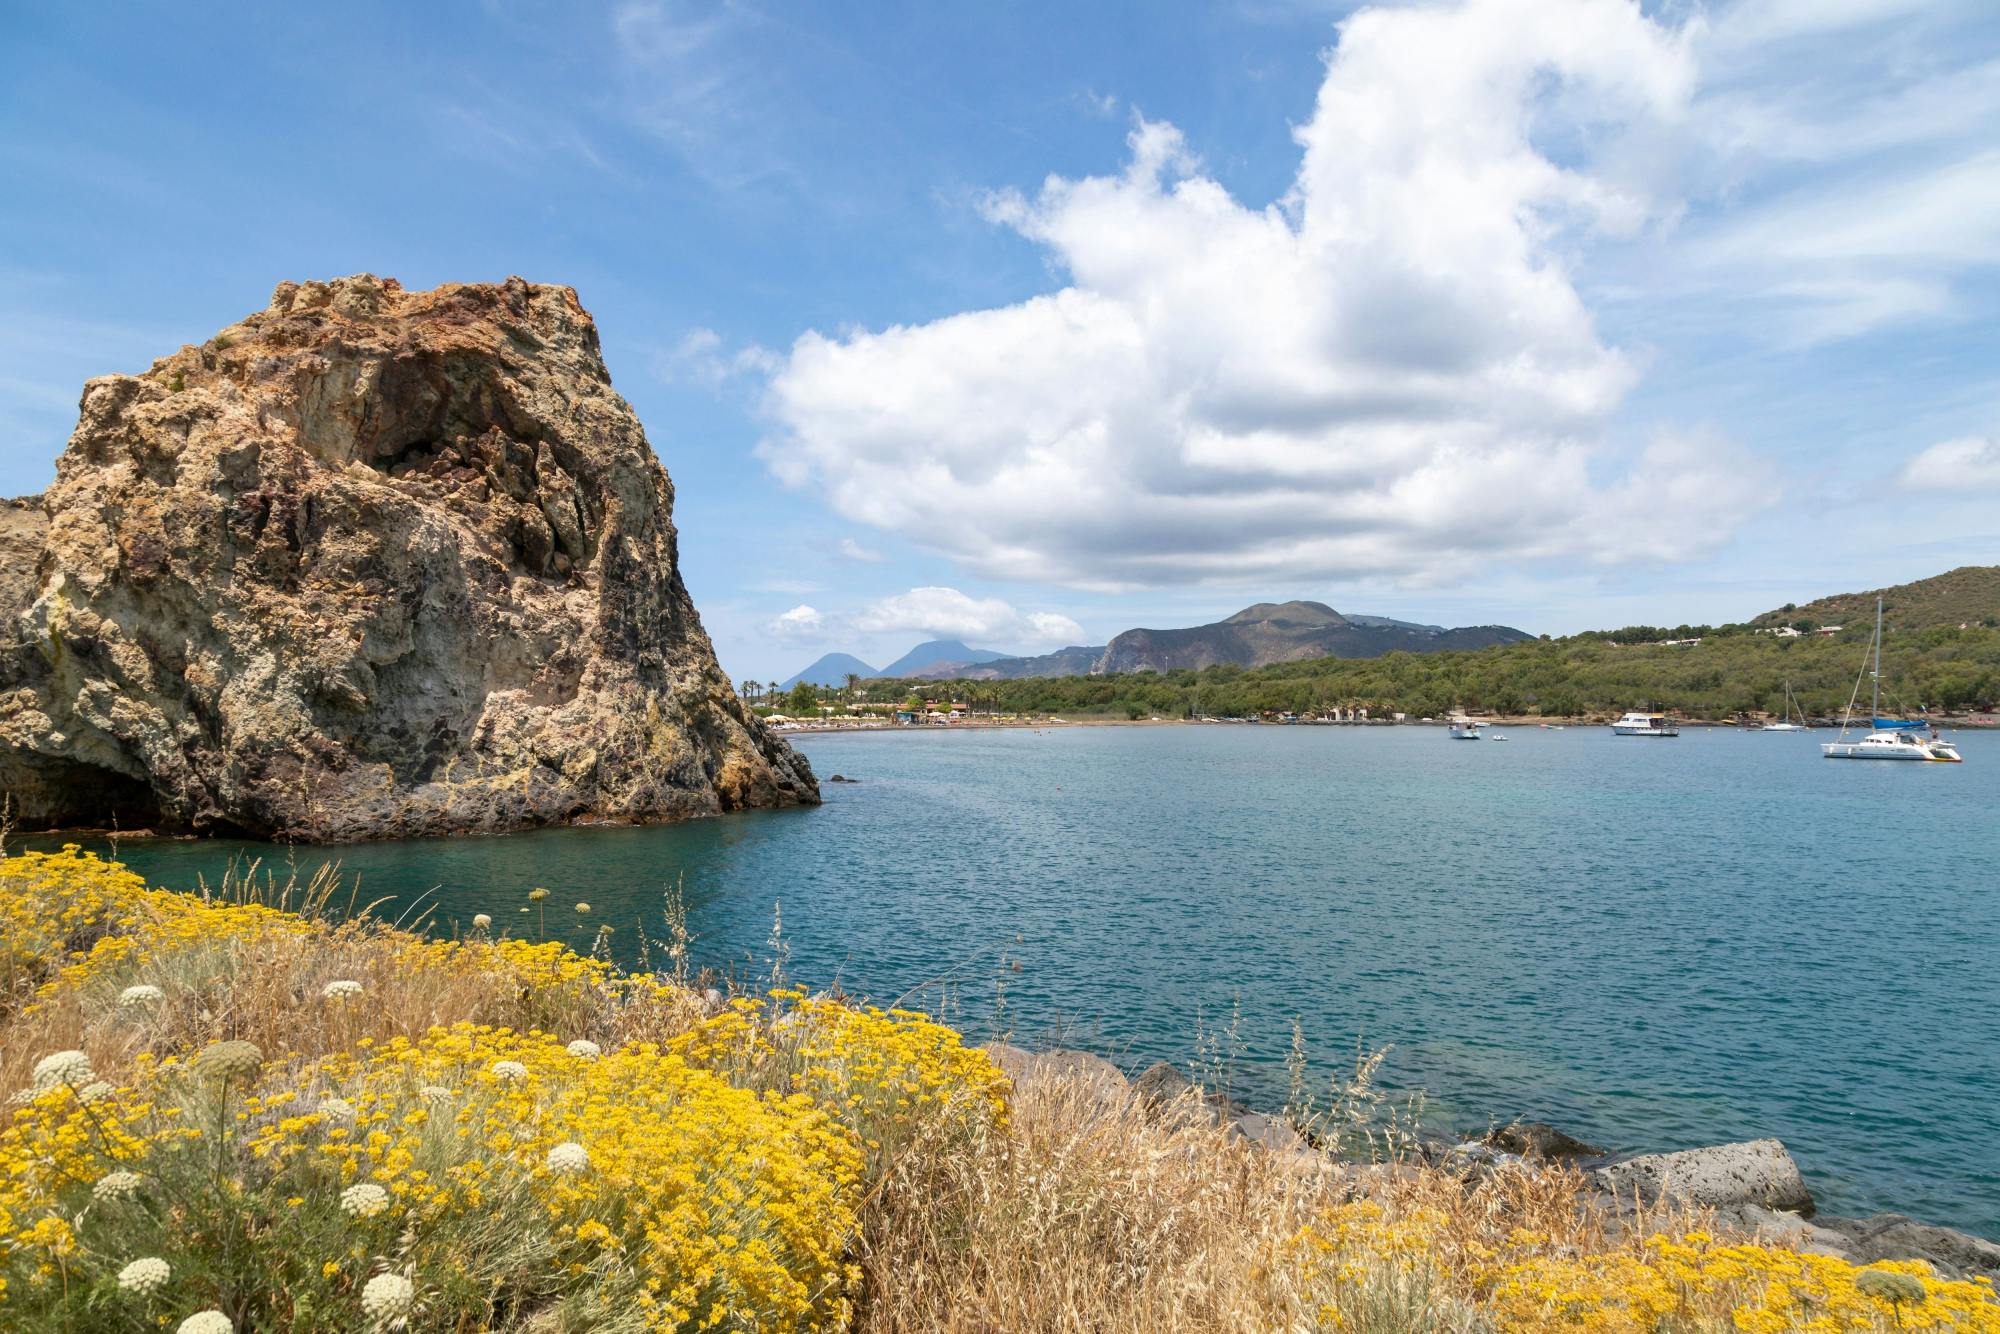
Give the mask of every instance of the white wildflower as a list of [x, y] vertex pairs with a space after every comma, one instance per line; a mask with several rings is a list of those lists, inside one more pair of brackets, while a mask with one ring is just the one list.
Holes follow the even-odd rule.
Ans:
[[325, 984], [321, 992], [322, 998], [331, 1001], [346, 1001], [362, 995], [363, 987], [359, 982], [351, 979], [336, 979]]
[[567, 1044], [566, 1051], [573, 1057], [586, 1060], [598, 1058], [602, 1053], [601, 1047], [596, 1043], [587, 1039], [577, 1039]]
[[386, 1211], [390, 1202], [388, 1191], [380, 1185], [370, 1182], [364, 1182], [349, 1187], [343, 1191], [339, 1199], [340, 1209], [350, 1217], [361, 1218], [372, 1218]]
[[364, 1313], [372, 1318], [385, 1321], [409, 1315], [415, 1304], [415, 1287], [409, 1279], [399, 1274], [385, 1273], [372, 1277], [364, 1287], [361, 1296], [361, 1303]]
[[117, 1280], [121, 1290], [149, 1296], [163, 1289], [171, 1277], [171, 1267], [165, 1260], [155, 1257], [145, 1257], [131, 1262], [120, 1270]]
[[546, 1154], [545, 1165], [549, 1171], [560, 1175], [581, 1174], [589, 1169], [590, 1159], [586, 1149], [579, 1143], [569, 1141], [555, 1145]]
[[114, 1091], [114, 1087], [107, 1081], [97, 1080], [77, 1090], [76, 1095], [78, 1101], [85, 1104], [94, 1103], [109, 1095]]
[[92, 1197], [100, 1202], [120, 1201], [137, 1194], [144, 1184], [140, 1174], [125, 1170], [115, 1170], [100, 1178], [92, 1187]]
[[575, 906], [575, 911], [581, 915], [588, 915], [591, 911], [591, 905], [587, 902], [578, 902]]
[[124, 988], [119, 997], [118, 1003], [121, 1009], [135, 1009], [156, 1004], [163, 1000], [165, 993], [160, 987], [150, 984], [137, 984]]
[[94, 1081], [95, 1075], [90, 1060], [83, 1051], [65, 1050], [43, 1057], [33, 1068], [32, 1083], [35, 1090], [40, 1091], [64, 1085], [75, 1087]]
[[448, 1102], [456, 1096], [455, 1091], [447, 1087], [434, 1084], [425, 1084], [418, 1089], [418, 1096], [428, 1104], [440, 1104]]
[[472, 925], [478, 929], [486, 929], [491, 927], [492, 919], [490, 915], [485, 913], [478, 913], [472, 919]]
[[235, 1327], [229, 1317], [221, 1311], [211, 1309], [194, 1314], [183, 1320], [177, 1328], [177, 1334], [235, 1334]]
[[492, 1065], [491, 1072], [496, 1078], [510, 1082], [525, 1079], [529, 1072], [523, 1063], [513, 1060], [499, 1060]]
[[329, 1097], [320, 1100], [315, 1108], [319, 1115], [331, 1121], [346, 1123], [352, 1123], [356, 1117], [356, 1110], [352, 1104], [341, 1098]]

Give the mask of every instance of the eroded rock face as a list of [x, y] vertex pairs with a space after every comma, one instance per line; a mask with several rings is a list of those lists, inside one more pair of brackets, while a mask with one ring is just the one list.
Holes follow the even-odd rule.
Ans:
[[[527, 284], [449, 285], [421, 294], [368, 276], [277, 288], [269, 308], [135, 376], [105, 376], [85, 385], [79, 422], [42, 504], [0, 514], [0, 780], [24, 825], [117, 823], [319, 841], [511, 829], [567, 821], [647, 822], [819, 800], [809, 765], [745, 711], [722, 673], [678, 573], [671, 484], [630, 407], [612, 389], [593, 322], [570, 289]], [[45, 521], [31, 575], [11, 554]]]

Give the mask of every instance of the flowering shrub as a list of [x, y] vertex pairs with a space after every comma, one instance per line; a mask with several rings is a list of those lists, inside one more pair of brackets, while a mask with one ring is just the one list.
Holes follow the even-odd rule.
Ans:
[[70, 847], [58, 854], [22, 853], [0, 859], [0, 1015], [13, 1007], [49, 973], [89, 949], [96, 939], [121, 921], [145, 893], [144, 881], [121, 867]]
[[1940, 1281], [1921, 1263], [1888, 1263], [1859, 1269], [1837, 1259], [1750, 1244], [1726, 1244], [1694, 1231], [1678, 1238], [1650, 1237], [1637, 1252], [1576, 1257], [1534, 1254], [1496, 1265], [1489, 1300], [1503, 1329], [1528, 1331], [1562, 1325], [1586, 1329], [1649, 1331], [1706, 1315], [1750, 1334], [1779, 1334], [1794, 1330], [1869, 1330], [1889, 1325], [1903, 1329], [2000, 1331], [2000, 1307], [1990, 1283]]
[[790, 989], [778, 989], [768, 1001], [743, 997], [672, 1044], [672, 1050], [745, 1084], [805, 1095], [829, 1109], [859, 1136], [869, 1154], [871, 1175], [918, 1133], [945, 1137], [1004, 1122], [1006, 1080], [984, 1051], [964, 1046], [960, 1034], [915, 1011], [859, 1009]]
[[[756, 1094], [644, 1044], [581, 1062], [552, 1038], [463, 1024], [298, 1066], [259, 1064], [250, 1043], [215, 1043], [190, 1060], [147, 1064], [136, 1083], [87, 1109], [67, 1085], [52, 1086], [16, 1113], [0, 1139], [0, 1327], [90, 1328], [88, 1310], [180, 1317], [214, 1307], [248, 1328], [351, 1329], [421, 1310], [447, 1327], [495, 1327], [539, 1309], [640, 1313], [645, 1327], [777, 1331], [839, 1327], [848, 1316], [851, 1276], [845, 1262], [860, 1196], [861, 1151], [837, 1121], [803, 1095]], [[397, 1270], [384, 1273], [379, 1257], [394, 1252]]]
[[1649, 1236], [1630, 1245], [1583, 1253], [1555, 1244], [1551, 1235], [1517, 1228], [1496, 1246], [1465, 1245], [1443, 1213], [1422, 1208], [1392, 1215], [1378, 1203], [1360, 1200], [1326, 1211], [1296, 1238], [1308, 1287], [1320, 1293], [1319, 1324], [1325, 1331], [1362, 1327], [1385, 1309], [1409, 1312], [1458, 1306], [1501, 1334], [1533, 1334], [1548, 1330], [1583, 1330], [1619, 1334], [1708, 1329], [1770, 1334], [1898, 1329], [2000, 1333], [2000, 1301], [1989, 1281], [1940, 1281], [1918, 1262], [1857, 1267], [1837, 1259], [1753, 1244], [1725, 1243], [1704, 1232]]

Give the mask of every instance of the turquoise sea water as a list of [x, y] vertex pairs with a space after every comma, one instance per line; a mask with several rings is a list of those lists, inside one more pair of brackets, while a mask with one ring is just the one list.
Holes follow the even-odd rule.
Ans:
[[[809, 736], [800, 742], [818, 771], [862, 780], [826, 786], [824, 807], [653, 829], [574, 830], [298, 853], [302, 866], [337, 857], [370, 897], [431, 895], [445, 930], [482, 910], [532, 935], [525, 891], [550, 885], [551, 924], [585, 941], [569, 903], [586, 898], [623, 948], [660, 926], [663, 887], [681, 881], [701, 963], [758, 974], [779, 901], [794, 976], [889, 1001], [912, 991], [982, 1037], [997, 1021], [1026, 1041], [1060, 1034], [1138, 1066], [1191, 1056], [1198, 1033], [1235, 1023], [1237, 1076], [1254, 1102], [1283, 1100], [1283, 1058], [1296, 1018], [1324, 1070], [1351, 1058], [1356, 1040], [1395, 1046], [1383, 1071], [1392, 1085], [1430, 1089], [1433, 1122], [1460, 1129], [1520, 1114], [1618, 1148], [1663, 1148], [1774, 1134], [1794, 1149], [1821, 1204], [1840, 1213], [1888, 1208], [2000, 1236], [2000, 735], [1962, 735], [1963, 766], [1827, 763], [1809, 736], [1693, 730], [1672, 741], [1615, 738], [1604, 728], [1508, 729], [1506, 742], [1452, 743], [1437, 729], [1238, 726], [975, 731]], [[241, 846], [125, 840], [120, 855], [158, 882], [178, 887], [216, 873]]]

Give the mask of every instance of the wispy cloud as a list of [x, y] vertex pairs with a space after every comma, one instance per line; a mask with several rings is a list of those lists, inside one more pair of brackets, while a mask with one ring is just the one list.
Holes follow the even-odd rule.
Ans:
[[716, 330], [698, 326], [686, 334], [671, 348], [655, 356], [652, 369], [665, 381], [700, 384], [714, 392], [740, 377], [758, 377], [770, 375], [782, 364], [782, 358], [754, 342], [730, 350]]
[[1959, 491], [2000, 489], [2000, 437], [1969, 436], [1940, 442], [1920, 452], [1905, 465], [1899, 476], [1902, 485], [1911, 490], [1955, 492]]
[[879, 563], [886, 559], [882, 553], [864, 546], [852, 538], [842, 538], [837, 545], [838, 553], [847, 560], [865, 563]]
[[906, 632], [936, 637], [1036, 648], [1081, 642], [1085, 632], [1073, 618], [1055, 611], [1023, 611], [1000, 597], [974, 597], [952, 587], [925, 586], [884, 597], [845, 612], [825, 612], [803, 603], [772, 618], [765, 626], [768, 635], [790, 642], [828, 642]]

